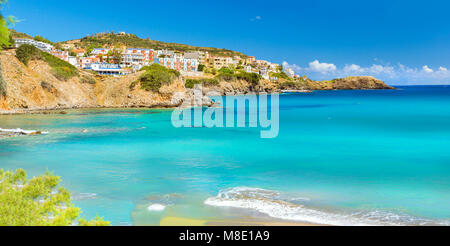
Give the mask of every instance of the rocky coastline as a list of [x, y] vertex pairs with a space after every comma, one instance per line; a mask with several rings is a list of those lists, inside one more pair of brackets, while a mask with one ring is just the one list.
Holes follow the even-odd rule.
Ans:
[[[181, 76], [168, 85], [163, 85], [157, 92], [145, 90], [131, 85], [135, 82], [143, 72], [139, 72], [120, 77], [97, 76], [82, 70], [78, 71], [81, 75], [62, 82], [52, 74], [49, 65], [42, 61], [30, 61], [27, 67], [16, 58], [13, 50], [4, 50], [0, 55], [2, 91], [0, 95], [0, 114], [65, 114], [67, 109], [96, 108], [166, 108], [208, 106], [213, 106], [213, 101], [207, 96], [216, 95], [238, 95], [252, 93], [306, 93], [315, 90], [344, 90], [367, 89], [394, 89], [378, 79], [366, 76], [356, 77], [351, 77], [329, 81], [315, 81], [305, 78], [301, 84], [291, 84], [281, 86], [281, 82], [262, 80], [255, 86], [243, 80], [229, 81], [220, 81], [217, 85], [191, 89], [185, 87], [185, 78]], [[91, 83], [85, 81], [95, 81]]]

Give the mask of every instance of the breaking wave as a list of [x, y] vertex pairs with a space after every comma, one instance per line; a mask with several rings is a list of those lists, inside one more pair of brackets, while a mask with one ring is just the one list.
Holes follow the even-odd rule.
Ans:
[[450, 221], [446, 220], [442, 221], [433, 220], [415, 217], [410, 215], [378, 210], [346, 212], [331, 211], [315, 208], [309, 208], [297, 202], [309, 199], [305, 198], [286, 198], [279, 192], [257, 188], [243, 187], [236, 187], [220, 191], [216, 197], [207, 198], [204, 203], [211, 206], [240, 208], [254, 210], [274, 218], [293, 221], [330, 225], [353, 226], [373, 226], [390, 225], [394, 226], [409, 225], [450, 225]]

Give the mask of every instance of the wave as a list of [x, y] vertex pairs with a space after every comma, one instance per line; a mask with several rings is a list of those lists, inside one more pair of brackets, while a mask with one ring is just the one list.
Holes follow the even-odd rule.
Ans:
[[450, 221], [440, 221], [420, 218], [405, 214], [395, 213], [388, 211], [376, 210], [347, 212], [333, 211], [333, 212], [315, 208], [310, 208], [298, 203], [298, 201], [305, 200], [309, 198], [285, 198], [281, 192], [274, 191], [257, 188], [245, 187], [235, 187], [220, 191], [216, 197], [211, 197], [203, 202], [207, 205], [221, 207], [228, 207], [248, 209], [260, 212], [274, 218], [286, 220], [328, 225], [353, 226], [374, 226], [389, 225], [393, 226], [412, 225], [450, 225]]
[[153, 204], [147, 207], [148, 212], [149, 211], [161, 211], [165, 210], [166, 206], [161, 204]]
[[97, 198], [97, 194], [95, 193], [77, 193], [73, 194], [73, 200], [82, 200], [95, 199]]

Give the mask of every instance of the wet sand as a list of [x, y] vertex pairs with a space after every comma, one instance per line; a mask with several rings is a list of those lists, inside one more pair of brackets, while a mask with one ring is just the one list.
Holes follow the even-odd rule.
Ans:
[[160, 226], [326, 226], [324, 225], [316, 224], [300, 222], [288, 221], [271, 219], [265, 220], [253, 218], [233, 219], [219, 219], [215, 220], [215, 219], [210, 220], [206, 219], [194, 219], [178, 217], [164, 217], [160, 222]]

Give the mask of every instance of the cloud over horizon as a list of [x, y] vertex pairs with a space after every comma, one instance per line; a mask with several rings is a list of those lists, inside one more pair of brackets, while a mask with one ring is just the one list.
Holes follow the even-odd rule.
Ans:
[[446, 68], [441, 66], [434, 69], [425, 64], [421, 69], [408, 67], [402, 64], [392, 65], [385, 65], [375, 64], [365, 67], [355, 64], [347, 64], [341, 68], [332, 63], [321, 62], [317, 59], [308, 63], [308, 66], [304, 67], [294, 64], [290, 64], [284, 60], [283, 65], [284, 67], [293, 69], [298, 75], [306, 75], [312, 79], [321, 80], [325, 80], [342, 77], [353, 76], [373, 76], [390, 84], [397, 85], [406, 85], [421, 84], [425, 85], [442, 84], [450, 84], [450, 71]]

